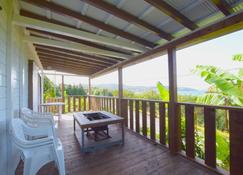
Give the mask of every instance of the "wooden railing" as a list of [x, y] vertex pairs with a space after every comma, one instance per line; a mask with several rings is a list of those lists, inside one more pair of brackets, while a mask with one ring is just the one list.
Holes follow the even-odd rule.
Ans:
[[69, 97], [65, 98], [65, 112], [71, 112], [86, 111], [90, 109], [89, 104], [89, 97], [87, 96], [67, 96]]
[[[230, 161], [230, 174], [243, 174], [243, 168], [242, 164], [243, 160], [243, 108], [237, 107], [214, 106], [186, 103], [176, 103], [177, 118], [180, 122], [183, 116], [185, 120], [184, 127], [185, 133], [181, 133], [183, 123], [181, 121], [179, 127], [180, 143], [181, 144], [179, 153], [184, 156], [220, 173], [227, 172], [217, 167], [216, 130], [216, 114], [218, 110], [223, 110], [228, 113], [229, 127], [229, 139]], [[151, 140], [156, 143], [166, 146], [168, 146], [170, 131], [172, 132], [169, 126], [169, 115], [168, 117], [169, 102], [158, 101], [154, 100], [132, 99], [124, 98], [120, 100], [117, 97], [89, 96], [68, 96], [65, 103], [66, 104], [65, 111], [70, 112], [90, 110], [105, 110], [124, 117], [126, 127], [140, 135]], [[204, 160], [199, 160], [196, 155], [195, 131], [197, 128], [195, 127], [196, 121], [195, 117], [198, 110], [202, 110], [201, 115], [204, 121], [204, 125], [200, 125], [204, 134]], [[183, 139], [186, 141], [182, 142], [182, 134], [184, 134]], [[119, 107], [121, 110], [119, 113]]]
[[[229, 122], [229, 154], [230, 158], [229, 162], [230, 174], [243, 174], [243, 169], [242, 165], [243, 159], [243, 108], [238, 107], [218, 106], [205, 105], [185, 103], [178, 103], [177, 107], [179, 108], [179, 113], [177, 114], [181, 117], [183, 115], [185, 116], [185, 149], [186, 156], [191, 159], [195, 160], [195, 117], [195, 110], [201, 109], [203, 111], [204, 127], [203, 125], [204, 135], [204, 148], [205, 158], [204, 163], [206, 166], [218, 171], [223, 172], [217, 167], [217, 163], [216, 134], [217, 127], [216, 124], [216, 114], [218, 110], [223, 110], [224, 112], [229, 114], [228, 118]], [[181, 109], [184, 108], [184, 115]], [[217, 146], [220, 147], [220, 145]]]
[[[55, 106], [46, 106], [45, 109], [46, 107], [46, 112], [58, 113], [58, 108]], [[63, 99], [61, 98], [48, 98], [46, 101], [47, 103], [52, 102], [63, 102]]]

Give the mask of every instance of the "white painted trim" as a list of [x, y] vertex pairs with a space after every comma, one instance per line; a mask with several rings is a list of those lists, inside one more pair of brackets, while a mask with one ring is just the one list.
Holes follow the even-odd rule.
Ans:
[[29, 27], [37, 29], [55, 33], [64, 35], [89, 41], [107, 45], [110, 46], [121, 48], [133, 51], [140, 52], [144, 52], [148, 50], [143, 46], [139, 44], [134, 44], [124, 41], [116, 39], [106, 37], [79, 30], [74, 29], [72, 28], [43, 21], [31, 18], [18, 15], [13, 16], [13, 23], [20, 26]]
[[111, 51], [108, 51], [100, 49], [82, 44], [65, 41], [60, 41], [48, 39], [32, 36], [25, 36], [24, 41], [33, 43], [38, 44], [49, 46], [66, 49], [92, 54], [96, 54], [100, 55], [109, 56], [120, 58], [124, 58], [127, 59], [131, 57], [124, 54], [119, 53]]

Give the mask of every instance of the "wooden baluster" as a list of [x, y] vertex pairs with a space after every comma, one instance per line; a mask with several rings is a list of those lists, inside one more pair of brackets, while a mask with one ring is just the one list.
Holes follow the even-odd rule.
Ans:
[[119, 115], [119, 99], [117, 97], [116, 102], [116, 115]]
[[166, 127], [165, 129], [166, 124], [164, 123], [166, 123], [165, 112], [165, 103], [161, 103], [160, 101], [159, 106], [159, 120], [160, 136], [160, 143], [164, 145], [166, 144]]
[[78, 103], [79, 111], [81, 111], [81, 96], [78, 96]]
[[215, 114], [215, 108], [204, 107], [204, 118], [205, 136], [205, 164], [211, 167], [216, 168], [216, 131]]
[[104, 110], [104, 98], [101, 97], [101, 110]]
[[153, 141], [154, 140], [156, 139], [155, 134], [155, 102], [151, 102], [149, 103], [150, 105], [150, 137]]
[[143, 124], [142, 131], [143, 135], [147, 137], [147, 102], [146, 101], [142, 101], [142, 126]]
[[115, 114], [115, 98], [113, 98], [112, 101], [112, 113]]
[[73, 112], [77, 111], [76, 110], [76, 96], [73, 96]]
[[109, 112], [112, 112], [112, 98], [110, 98], [109, 101]]
[[70, 107], [71, 109], [70, 103], [71, 98], [70, 100], [70, 98], [72, 97], [68, 96], [68, 112], [72, 111], [71, 110]]
[[100, 109], [100, 98], [97, 98], [97, 105], [96, 103], [97, 107], [97, 111], [101, 110]]
[[130, 118], [130, 129], [133, 130], [134, 129], [133, 122], [134, 124], [133, 113], [133, 100], [129, 100], [129, 104]]
[[[84, 103], [84, 111], [86, 111], [86, 101], [87, 99], [85, 95], [83, 99]], [[91, 99], [93, 97], [88, 98]]]
[[243, 173], [243, 168], [242, 164], [243, 160], [243, 110], [230, 110], [229, 113], [229, 123], [230, 141], [230, 174], [233, 175], [242, 175]]
[[139, 111], [139, 102], [137, 99], [135, 102], [135, 116], [136, 124], [135, 122], [136, 126], [136, 132], [139, 133], [140, 133], [140, 126]]
[[121, 102], [121, 111], [122, 111], [121, 115], [124, 119], [125, 121], [125, 125], [127, 128], [128, 124], [128, 100], [122, 99]]
[[186, 128], [185, 127], [186, 131], [186, 155], [191, 158], [194, 159], [195, 157], [195, 134], [194, 115], [194, 106], [192, 105], [187, 105], [185, 106], [185, 110], [186, 126], [185, 124]]

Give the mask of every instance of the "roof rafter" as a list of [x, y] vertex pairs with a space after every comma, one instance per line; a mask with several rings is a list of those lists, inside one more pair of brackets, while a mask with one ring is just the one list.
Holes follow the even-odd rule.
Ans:
[[49, 55], [40, 55], [39, 57], [41, 61], [41, 63], [45, 63], [43, 62], [47, 63], [48, 62], [53, 63], [60, 64], [72, 67], [74, 69], [81, 69], [89, 71], [90, 70], [102, 70], [102, 68], [100, 67], [87, 66], [83, 64], [78, 64], [71, 61], [67, 61], [66, 59], [64, 62], [61, 58], [48, 56]]
[[108, 65], [110, 65], [116, 63], [118, 62], [113, 62], [109, 61], [111, 62], [100, 60], [99, 58], [98, 60], [90, 57], [84, 57], [77, 55], [66, 54], [65, 52], [61, 53], [57, 51], [49, 50], [36, 47], [36, 51], [40, 53], [47, 53], [59, 55], [66, 56], [64, 57], [75, 59], [80, 60], [84, 59], [82, 60], [93, 61], [95, 63], [102, 63]]
[[131, 59], [123, 61], [122, 62], [105, 69], [92, 75], [93, 78], [96, 77], [113, 70], [119, 67], [121, 67], [129, 65], [134, 64], [157, 57], [162, 56], [160, 55], [166, 54], [168, 48], [175, 47], [178, 49], [187, 47], [193, 45], [191, 44], [196, 44], [209, 40], [213, 38], [216, 38], [224, 35], [230, 33], [243, 29], [243, 13], [242, 11], [235, 14], [233, 14], [214, 23], [194, 31], [186, 35], [174, 40], [154, 49], [147, 52], [143, 54], [136, 56]]
[[[56, 24], [51, 23], [36, 19], [22, 16], [16, 14], [13, 18], [13, 24], [15, 24], [21, 26], [28, 27], [41, 30], [50, 32], [67, 36], [82, 39], [84, 40], [102, 44], [115, 47], [122, 48], [133, 51], [139, 52], [143, 52], [147, 50], [147, 49], [142, 46], [138, 44], [134, 44], [124, 41], [106, 37], [102, 36], [101, 36], [87, 32], [82, 31], [68, 27]], [[124, 56], [125, 54], [116, 53]]]
[[173, 7], [164, 1], [160, 0], [145, 0], [145, 1], [158, 9], [175, 20], [184, 26], [190, 29], [190, 30], [194, 30], [198, 28], [198, 26], [192, 21], [185, 16], [181, 13], [178, 11]]
[[127, 58], [127, 56], [124, 56], [124, 54], [115, 53], [110, 51], [106, 51], [92, 47], [81, 44], [76, 43], [66, 42], [54, 40], [43, 38], [31, 36], [25, 36], [24, 41], [30, 42], [33, 43], [38, 44], [55, 47], [60, 48], [62, 48], [75, 51], [82, 52], [90, 54], [92, 54], [97, 55], [95, 54], [106, 56], [110, 56], [114, 57], [115, 56], [119, 58], [121, 57], [124, 58], [124, 57]]
[[120, 36], [124, 38], [135, 42], [148, 47], [152, 48], [156, 46], [155, 44], [148, 41], [130, 33], [124, 31], [120, 29], [110, 25], [104, 23], [100, 21], [90, 17], [82, 15], [81, 13], [76, 12], [64, 7], [59, 5], [52, 2], [49, 2], [45, 0], [23, 0], [23, 1], [33, 4], [42, 8], [45, 8], [62, 15], [69, 16], [76, 19], [84, 22], [96, 27], [113, 34]]
[[74, 61], [68, 60], [66, 60], [57, 56], [44, 55], [40, 54], [39, 57], [41, 61], [41, 63], [43, 59], [47, 59], [44, 61], [49, 62], [63, 63], [68, 64], [74, 68], [77, 67], [81, 67], [81, 68], [89, 70], [90, 69], [94, 69], [99, 70], [97, 69], [102, 69], [102, 67], [90, 65], [82, 64], [84, 63], [79, 63]]
[[67, 71], [68, 73], [72, 73], [82, 75], [90, 75], [95, 72], [97, 71], [95, 70], [89, 70], [77, 69], [72, 68], [69, 66], [61, 64], [53, 63], [42, 62], [44, 63], [42, 64], [45, 70], [54, 70], [63, 72]]
[[29, 27], [25, 28], [32, 33], [45, 35], [46, 36], [55, 38], [60, 39], [61, 39], [74, 42], [82, 44], [104, 50], [116, 52], [125, 54], [129, 54], [128, 53], [116, 50], [102, 45], [98, 44], [92, 42], [79, 39], [67, 36], [54, 33], [49, 32], [36, 29], [28, 28]]
[[107, 12], [130, 23], [132, 23], [139, 26], [139, 27], [143, 27], [145, 29], [154, 33], [167, 40], [172, 40], [173, 38], [173, 36], [171, 34], [167, 33], [152, 25], [132, 15], [127, 12], [120, 9], [104, 1], [100, 0], [101, 1], [93, 0], [81, 0], [95, 7]]
[[48, 53], [38, 52], [38, 56], [47, 56], [51, 58], [54, 57], [54, 58], [58, 58], [62, 61], [72, 61], [75, 65], [75, 63], [78, 64], [83, 64], [90, 67], [99, 67], [101, 68], [108, 67], [108, 65], [99, 64], [83, 60], [79, 60], [71, 58], [68, 58], [64, 56], [54, 54]]
[[78, 71], [87, 72], [94, 72], [98, 70], [100, 69], [86, 69], [80, 66], [78, 66], [74, 67], [72, 64], [64, 63], [60, 62], [62, 63], [55, 61], [50, 61], [46, 60], [49, 58], [42, 57], [41, 60], [43, 66], [46, 67], [50, 66], [53, 67], [64, 66], [71, 69]]
[[43, 50], [39, 49], [36, 49], [37, 53], [40, 54], [46, 54], [56, 56], [65, 57], [65, 59], [69, 60], [73, 60], [78, 62], [82, 62], [94, 65], [108, 66], [113, 64], [111, 63], [107, 63], [107, 62], [105, 63], [92, 60], [81, 57], [67, 55], [65, 54], [61, 54], [56, 52]]
[[87, 57], [90, 58], [90, 57], [94, 58], [98, 60], [102, 60], [112, 62], [116, 62], [124, 60], [125, 59], [118, 58], [104, 57], [102, 56], [90, 55], [83, 53], [75, 51], [67, 50], [68, 49], [59, 48], [48, 46], [36, 44], [34, 44], [35, 47], [39, 49], [41, 49], [53, 51], [60, 53], [61, 53], [77, 56]]
[[230, 15], [231, 13], [231, 11], [232, 7], [226, 2], [228, 1], [222, 0], [211, 0], [212, 3], [226, 16]]

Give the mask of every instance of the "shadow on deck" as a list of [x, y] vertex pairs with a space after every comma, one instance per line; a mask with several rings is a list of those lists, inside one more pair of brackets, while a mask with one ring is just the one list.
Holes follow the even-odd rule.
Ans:
[[[180, 156], [172, 156], [166, 148], [153, 144], [130, 131], [126, 131], [125, 136], [125, 146], [114, 146], [107, 149], [100, 150], [93, 153], [80, 153], [80, 147], [73, 133], [73, 123], [72, 116], [65, 115], [59, 123], [59, 136], [61, 139], [64, 147], [65, 155], [66, 173], [69, 175], [91, 175], [95, 174], [104, 175], [143, 175], [147, 174], [154, 175], [182, 175], [187, 174], [194, 175], [200, 175], [215, 174], [206, 169]], [[53, 163], [51, 163], [41, 168], [37, 175], [49, 175], [47, 174], [57, 175], [58, 172]], [[18, 167], [16, 173], [18, 175], [22, 174], [23, 170], [23, 163], [21, 162]]]

